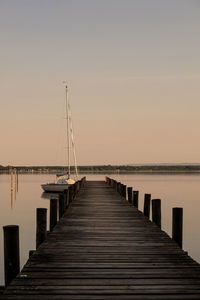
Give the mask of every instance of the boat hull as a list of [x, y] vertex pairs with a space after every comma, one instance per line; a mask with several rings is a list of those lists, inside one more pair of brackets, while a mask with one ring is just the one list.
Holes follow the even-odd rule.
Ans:
[[57, 184], [51, 183], [53, 184], [45, 184], [41, 185], [42, 189], [46, 192], [63, 192], [64, 190], [68, 189], [69, 185], [70, 184]]

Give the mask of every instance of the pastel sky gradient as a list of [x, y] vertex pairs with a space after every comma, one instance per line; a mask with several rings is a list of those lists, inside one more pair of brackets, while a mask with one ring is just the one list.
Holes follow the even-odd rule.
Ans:
[[64, 104], [65, 96], [62, 81], [67, 80], [70, 90], [70, 98], [74, 125], [78, 164], [82, 165], [93, 164], [158, 163], [200, 162], [200, 0], [43, 0], [0, 0], [0, 136], [1, 140], [0, 153], [0, 164], [31, 165], [62, 165], [66, 163]]

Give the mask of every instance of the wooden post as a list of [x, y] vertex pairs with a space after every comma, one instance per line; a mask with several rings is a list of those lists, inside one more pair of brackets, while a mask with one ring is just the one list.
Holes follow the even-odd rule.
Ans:
[[65, 189], [63, 193], [64, 201], [64, 205], [66, 209], [69, 205], [69, 189]]
[[13, 191], [13, 170], [11, 170], [11, 191]]
[[16, 276], [19, 273], [20, 269], [19, 247], [19, 226], [15, 225], [9, 225], [3, 227], [4, 235], [4, 262], [5, 282], [5, 286], [9, 285], [10, 283]]
[[68, 188], [69, 192], [69, 203], [71, 203], [73, 199], [73, 187], [71, 184]]
[[126, 185], [123, 185], [123, 197], [126, 199], [127, 194]]
[[121, 196], [124, 197], [124, 184], [121, 184]]
[[36, 250], [42, 242], [46, 239], [47, 229], [47, 209], [45, 208], [37, 208], [36, 213]]
[[118, 186], [118, 182], [116, 180], [115, 182], [115, 190], [117, 193]]
[[183, 227], [183, 208], [181, 208], [175, 207], [177, 208], [173, 208], [173, 212], [172, 227], [172, 239], [177, 242], [177, 243], [182, 249], [182, 245]]
[[80, 188], [80, 181], [81, 180], [77, 181], [77, 194], [79, 192]]
[[117, 190], [120, 195], [120, 193], [121, 189], [120, 191], [121, 187], [121, 183], [119, 181], [117, 185]]
[[133, 191], [133, 207], [134, 205], [137, 209], [138, 207], [138, 201], [139, 195], [139, 191]]
[[75, 198], [78, 192], [78, 188], [77, 183], [76, 181], [74, 184], [74, 198]]
[[50, 199], [50, 231], [52, 231], [54, 227], [57, 223], [57, 199]]
[[128, 187], [127, 189], [128, 195], [128, 202], [132, 204], [133, 198], [133, 196], [132, 187]]
[[59, 219], [63, 216], [65, 208], [65, 203], [64, 194], [59, 194]]
[[152, 202], [152, 221], [156, 224], [157, 224], [158, 227], [161, 228], [161, 200], [159, 199], [153, 199]]
[[29, 259], [35, 252], [35, 250], [29, 250]]
[[73, 184], [72, 187], [72, 201], [75, 197], [75, 184]]
[[151, 198], [151, 194], [145, 194], [144, 197], [144, 215], [149, 218], [150, 216], [150, 206]]

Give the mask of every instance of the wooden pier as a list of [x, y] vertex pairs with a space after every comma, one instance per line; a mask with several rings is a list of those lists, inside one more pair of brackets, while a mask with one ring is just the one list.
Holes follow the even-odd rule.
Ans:
[[102, 181], [88, 181], [76, 197], [53, 230], [30, 258], [20, 273], [5, 290], [4, 295], [0, 295], [0, 299], [31, 300], [51, 299], [104, 300], [149, 299], [153, 300], [160, 299], [200, 299], [200, 265], [193, 260], [163, 231], [146, 217], [135, 207], [121, 196], [111, 187]]

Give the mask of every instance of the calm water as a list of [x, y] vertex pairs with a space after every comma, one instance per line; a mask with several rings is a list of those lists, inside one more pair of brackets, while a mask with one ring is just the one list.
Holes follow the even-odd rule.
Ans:
[[[144, 193], [151, 193], [153, 198], [161, 198], [162, 202], [162, 228], [171, 236], [172, 211], [172, 207], [183, 207], [184, 229], [184, 237], [183, 246], [184, 250], [188, 251], [190, 255], [200, 263], [200, 243], [199, 234], [200, 220], [199, 216], [200, 206], [200, 175], [145, 175], [142, 174], [138, 175], [111, 175], [110, 177], [114, 178], [129, 186], [133, 186], [135, 190], [139, 190], [140, 194], [139, 203], [139, 209], [143, 210], [143, 203]], [[21, 268], [27, 260], [29, 250], [35, 249], [35, 243], [36, 227], [35, 222], [36, 208], [41, 207], [46, 207], [49, 211], [49, 200], [41, 198], [42, 191], [39, 184], [49, 181], [54, 180], [55, 175], [19, 175], [19, 181], [18, 192], [15, 193], [15, 184], [12, 195], [10, 189], [10, 175], [0, 175], [0, 222], [1, 228], [0, 251], [0, 285], [4, 284], [3, 273], [3, 231], [2, 226], [6, 225], [15, 224], [20, 226], [20, 238]], [[105, 175], [86, 175], [88, 180], [104, 180]]]

